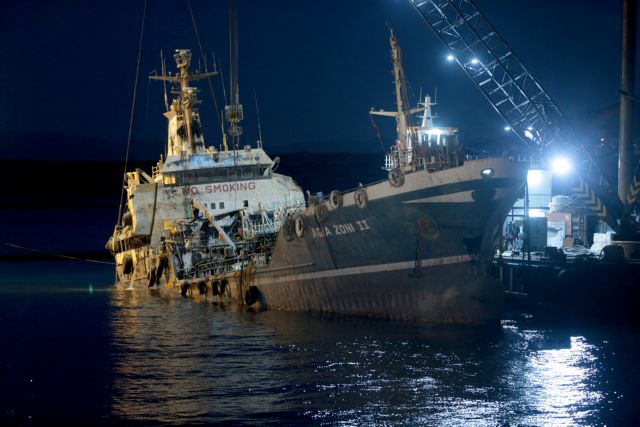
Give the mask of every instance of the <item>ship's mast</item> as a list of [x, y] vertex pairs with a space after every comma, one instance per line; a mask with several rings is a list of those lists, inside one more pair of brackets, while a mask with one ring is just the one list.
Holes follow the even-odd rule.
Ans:
[[[392, 153], [388, 155], [385, 164], [384, 169], [389, 170], [394, 169], [399, 167], [404, 172], [410, 171], [416, 169], [413, 160], [412, 127], [409, 126], [409, 116], [420, 111], [424, 111], [427, 107], [425, 106], [418, 108], [411, 109], [408, 104], [406, 84], [402, 62], [401, 51], [397, 39], [391, 30], [390, 37], [391, 53], [393, 68], [392, 73], [394, 77], [396, 100], [397, 111], [371, 110], [369, 115], [376, 115], [392, 117], [396, 118], [396, 144], [392, 149]], [[432, 105], [429, 100], [424, 103]], [[430, 111], [428, 117], [431, 117]]]
[[237, 5], [236, 0], [230, 0], [229, 17], [230, 45], [230, 105], [225, 106], [225, 117], [229, 124], [228, 131], [232, 138], [234, 149], [237, 150], [239, 138], [242, 134], [242, 128], [238, 125], [243, 119], [243, 108], [239, 100], [238, 69], [238, 34], [237, 11]]
[[390, 40], [395, 88], [397, 109], [396, 122], [397, 140], [401, 151], [410, 148], [407, 143], [408, 137], [408, 131], [407, 118], [409, 111], [407, 103], [407, 97], [406, 82], [404, 76], [404, 71], [402, 65], [401, 51], [395, 36], [391, 30]]
[[173, 99], [168, 111], [163, 114], [169, 120], [168, 139], [168, 155], [176, 155], [187, 156], [204, 149], [204, 139], [202, 134], [199, 113], [196, 107], [201, 101], [197, 99], [198, 88], [190, 87], [188, 82], [216, 75], [216, 72], [194, 73], [189, 72], [192, 55], [190, 50], [180, 49], [175, 52], [174, 57], [179, 71], [177, 75], [150, 76], [150, 79], [168, 82], [179, 85], [179, 89], [171, 91], [178, 96]]

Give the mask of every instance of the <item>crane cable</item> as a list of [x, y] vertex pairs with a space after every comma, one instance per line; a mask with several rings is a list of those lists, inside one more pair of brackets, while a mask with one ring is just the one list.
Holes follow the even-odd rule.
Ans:
[[136, 72], [135, 76], [131, 109], [127, 143], [124, 165], [123, 178], [120, 199], [117, 226], [121, 223], [123, 211], [123, 205], [125, 186], [126, 175], [128, 164], [134, 116], [138, 82], [141, 59], [142, 46], [143, 42], [144, 28], [147, 9], [147, 0], [145, 0], [144, 5], [139, 42], [137, 58]]

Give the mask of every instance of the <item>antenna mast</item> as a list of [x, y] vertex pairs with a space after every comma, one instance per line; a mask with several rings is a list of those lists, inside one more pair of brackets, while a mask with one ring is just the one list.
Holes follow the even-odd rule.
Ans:
[[229, 18], [230, 48], [230, 105], [225, 105], [225, 117], [229, 124], [228, 131], [232, 137], [234, 149], [238, 150], [238, 142], [239, 138], [242, 134], [242, 128], [238, 125], [243, 119], [243, 108], [239, 101], [238, 72], [238, 35], [237, 12], [237, 0], [230, 0]]
[[258, 140], [257, 142], [258, 148], [262, 149], [263, 147], [263, 143], [261, 130], [261, 126], [259, 110], [257, 95], [255, 91], [254, 90], [254, 95], [256, 107], [256, 111], [258, 130]]

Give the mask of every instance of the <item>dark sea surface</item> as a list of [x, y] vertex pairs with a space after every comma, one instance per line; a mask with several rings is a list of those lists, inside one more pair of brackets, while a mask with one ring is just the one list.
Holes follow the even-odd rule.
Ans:
[[491, 328], [444, 327], [418, 323], [271, 311], [254, 312], [237, 306], [184, 297], [165, 290], [129, 289], [113, 285], [112, 266], [74, 261], [0, 263], [0, 424], [38, 425], [45, 424], [173, 424], [225, 422], [240, 424], [284, 423], [358, 425], [632, 425], [637, 423], [640, 378], [639, 365], [640, 335], [634, 326], [506, 313], [501, 325]]

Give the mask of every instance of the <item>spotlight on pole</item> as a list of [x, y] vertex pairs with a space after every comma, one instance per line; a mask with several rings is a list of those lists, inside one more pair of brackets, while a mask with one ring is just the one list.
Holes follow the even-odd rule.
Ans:
[[510, 131], [511, 129], [511, 127], [509, 126], [505, 126], [504, 129], [504, 131]]
[[479, 60], [477, 58], [473, 58], [471, 61], [472, 65], [473, 63], [474, 65], [479, 63]]
[[447, 57], [448, 62], [449, 61], [453, 61], [455, 59], [453, 55], [451, 54], [450, 53]]

